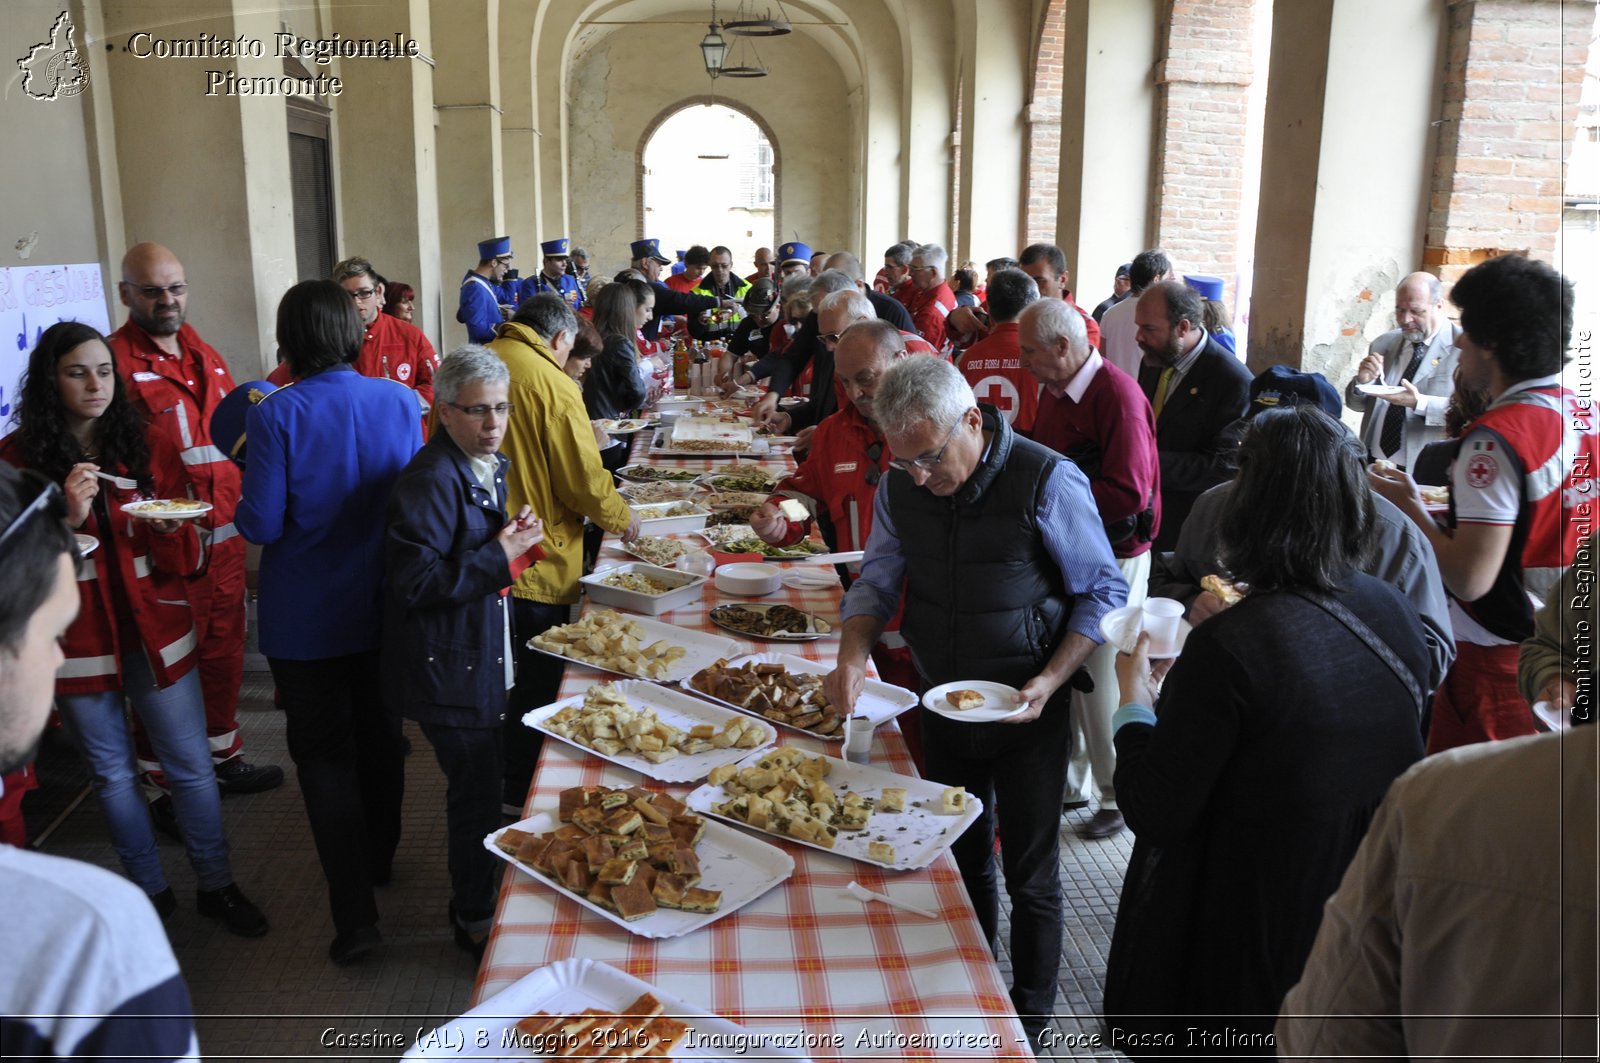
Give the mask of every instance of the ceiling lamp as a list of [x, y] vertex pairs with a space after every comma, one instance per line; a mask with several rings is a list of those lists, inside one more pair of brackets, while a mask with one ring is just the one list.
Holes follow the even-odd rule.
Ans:
[[770, 9], [765, 12], [763, 17], [757, 17], [752, 4], [751, 9], [747, 14], [745, 0], [741, 0], [735, 19], [723, 23], [723, 29], [736, 36], [753, 37], [776, 37], [792, 32], [792, 26], [783, 7], [782, 0], [777, 0], [778, 8], [778, 16], [774, 18]]
[[[761, 60], [752, 40], [745, 38], [735, 44], [729, 57], [730, 62], [722, 69], [722, 77], [757, 78], [768, 76], [769, 70]], [[746, 51], [750, 57], [745, 56]]]
[[715, 0], [712, 2], [712, 20], [708, 28], [708, 32], [699, 44], [706, 72], [711, 78], [716, 79], [724, 73], [724, 63], [728, 50], [728, 44], [719, 31], [716, 16]]

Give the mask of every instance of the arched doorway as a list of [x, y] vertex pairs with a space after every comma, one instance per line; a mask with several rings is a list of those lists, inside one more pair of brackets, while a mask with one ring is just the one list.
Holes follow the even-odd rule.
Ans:
[[645, 133], [640, 150], [642, 231], [658, 238], [667, 256], [694, 244], [725, 245], [732, 251], [735, 271], [742, 276], [752, 272], [755, 249], [777, 247], [778, 198], [775, 177], [777, 151], [768, 134], [750, 115], [721, 103], [684, 105], [661, 116]]

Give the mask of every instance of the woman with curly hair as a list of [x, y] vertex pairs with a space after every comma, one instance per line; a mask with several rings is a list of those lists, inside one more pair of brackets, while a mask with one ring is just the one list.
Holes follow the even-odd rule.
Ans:
[[[0, 441], [0, 458], [62, 484], [71, 527], [96, 543], [79, 576], [80, 612], [64, 637], [65, 661], [56, 682], [57, 706], [92, 772], [94, 788], [124, 870], [146, 893], [164, 919], [176, 909], [176, 899], [163, 870], [152, 822], [137, 786], [134, 751], [122, 705], [126, 696], [143, 723], [169, 781], [176, 816], [198, 883], [198, 910], [245, 937], [266, 933], [268, 921], [234, 884], [205, 727], [194, 630], [182, 578], [205, 564], [198, 538], [190, 522], [132, 517], [123, 507], [139, 498], [187, 498], [191, 487], [179, 454], [164, 434], [147, 425], [129, 401], [103, 336], [89, 325], [65, 321], [45, 330], [30, 357], [13, 434]], [[134, 484], [130, 489], [106, 479], [106, 473]]]

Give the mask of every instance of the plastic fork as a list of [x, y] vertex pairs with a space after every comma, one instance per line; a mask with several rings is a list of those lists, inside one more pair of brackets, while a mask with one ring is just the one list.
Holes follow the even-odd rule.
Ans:
[[107, 474], [97, 471], [92, 474], [101, 479], [111, 483], [120, 490], [128, 491], [137, 490], [138, 484], [134, 480]]
[[875, 900], [905, 911], [931, 919], [939, 919], [939, 913], [894, 899], [886, 895], [869, 890], [853, 880], [845, 888], [846, 892], [864, 902]]

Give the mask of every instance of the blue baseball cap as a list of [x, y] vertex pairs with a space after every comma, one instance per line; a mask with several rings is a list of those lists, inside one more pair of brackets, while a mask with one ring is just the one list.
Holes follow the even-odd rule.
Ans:
[[659, 248], [659, 240], [651, 238], [647, 238], [634, 241], [630, 245], [631, 259], [636, 261], [648, 258], [652, 258], [659, 263], [665, 265], [670, 264], [671, 260], [663, 256]]
[[255, 380], [238, 385], [218, 402], [210, 422], [210, 433], [213, 444], [227, 454], [231, 460], [243, 468], [245, 462], [246, 422], [249, 409], [260, 402], [278, 387], [267, 380]]
[[547, 257], [569, 257], [569, 241], [566, 237], [553, 240], [542, 242], [540, 246], [543, 255]]
[[503, 236], [481, 241], [477, 244], [480, 261], [488, 261], [503, 257], [512, 257], [510, 236]]
[[809, 266], [813, 253], [810, 247], [802, 242], [793, 241], [782, 244], [778, 249], [778, 258], [780, 266], [791, 261], [800, 261], [805, 263]]
[[1224, 282], [1221, 277], [1206, 275], [1184, 275], [1184, 281], [1187, 286], [1197, 292], [1205, 299], [1215, 301], [1221, 301], [1223, 297]]
[[1312, 404], [1337, 420], [1341, 414], [1341, 401], [1339, 393], [1321, 373], [1298, 371], [1287, 365], [1273, 365], [1255, 377], [1249, 388], [1250, 402], [1244, 417], [1249, 418], [1265, 410], [1302, 404]]

